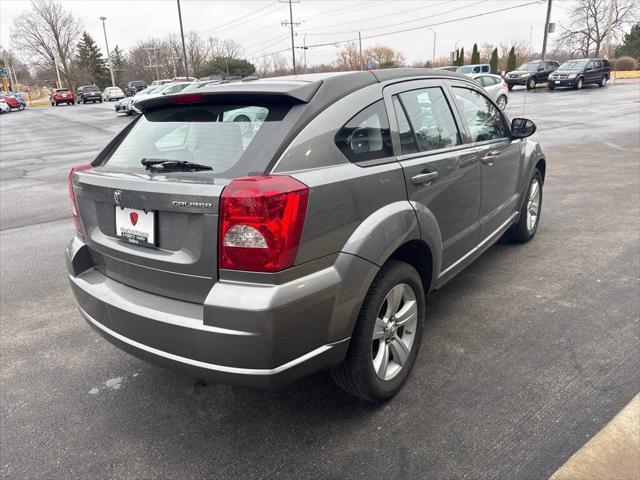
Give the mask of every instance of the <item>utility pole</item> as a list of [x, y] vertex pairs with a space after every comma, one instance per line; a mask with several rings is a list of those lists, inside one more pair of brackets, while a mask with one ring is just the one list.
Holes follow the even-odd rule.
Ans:
[[146, 68], [153, 68], [155, 67], [156, 76], [156, 80], [159, 80], [159, 73], [156, 53], [157, 47], [153, 46], [154, 47], [149, 47], [143, 48], [148, 52], [153, 51], [154, 53], [154, 63], [156, 64], [152, 64], [151, 57], [151, 53], [148, 53], [149, 63], [148, 67]]
[[186, 75], [184, 76], [189, 77], [187, 60], [185, 43], [181, 13], [180, 0], [177, 0], [180, 28], [184, 61], [185, 74]]
[[107, 54], [108, 65], [110, 73], [112, 85], [110, 86], [115, 87], [115, 83], [110, 54], [107, 38], [105, 22], [107, 17], [101, 16], [100, 19], [102, 22], [106, 48]]
[[[292, 59], [293, 75], [297, 74], [296, 73], [296, 60], [295, 56], [294, 33], [294, 25], [299, 26], [301, 22], [294, 22], [293, 19], [292, 6], [293, 0], [285, 0], [289, 5], [289, 9], [290, 17], [288, 22], [286, 21], [281, 22], [283, 26], [290, 26], [291, 42]], [[280, 0], [280, 3], [284, 3], [283, 0]]]
[[359, 58], [360, 70], [364, 70], [364, 61], [362, 51], [362, 42], [361, 33], [359, 30], [358, 34], [359, 46]]
[[304, 72], [306, 75], [307, 71], [307, 57], [306, 34], [304, 34], [303, 37], [303, 50], [304, 68]]
[[548, 0], [547, 12], [546, 17], [545, 26], [544, 30], [543, 43], [541, 59], [544, 60], [546, 56], [547, 44], [548, 35], [550, 18], [551, 14], [552, 4], [552, 0]]
[[62, 88], [62, 84], [61, 82], [59, 70], [57, 60], [54, 54], [54, 62], [57, 78], [57, 88]]
[[432, 68], [436, 67], [435, 66], [436, 46], [436, 31], [432, 29], [428, 29], [431, 30], [433, 33], [433, 44], [432, 63]]
[[605, 42], [605, 46], [603, 54], [604, 58], [608, 59], [609, 57], [611, 37], [612, 24], [614, 5], [615, 0], [609, 0], [609, 5], [607, 25], [607, 30]]

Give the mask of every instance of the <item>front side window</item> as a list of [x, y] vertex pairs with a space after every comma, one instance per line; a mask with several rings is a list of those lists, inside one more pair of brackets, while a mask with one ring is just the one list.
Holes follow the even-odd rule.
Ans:
[[418, 151], [428, 151], [451, 147], [462, 144], [461, 138], [452, 113], [442, 89], [437, 87], [402, 92], [399, 96], [415, 135]]
[[[196, 105], [161, 109], [145, 112], [127, 135], [115, 149], [106, 161], [107, 166], [134, 168], [142, 168], [141, 163], [142, 158], [153, 158], [193, 162], [210, 166], [215, 173], [227, 171], [236, 165], [252, 143], [266, 141], [271, 136], [276, 134], [282, 119], [288, 110], [288, 106], [244, 105]], [[248, 120], [239, 117], [239, 113], [246, 116]]]
[[336, 134], [335, 140], [336, 144], [343, 154], [352, 162], [356, 162], [386, 158], [393, 156], [393, 152], [387, 113], [383, 101], [379, 100], [356, 115]]
[[479, 142], [503, 138], [507, 136], [507, 131], [502, 114], [498, 110], [485, 96], [473, 90], [462, 87], [453, 87], [454, 95], [470, 131], [473, 142]]

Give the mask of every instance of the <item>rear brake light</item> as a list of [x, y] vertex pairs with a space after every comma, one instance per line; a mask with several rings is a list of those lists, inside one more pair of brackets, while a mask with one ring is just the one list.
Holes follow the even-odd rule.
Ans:
[[75, 194], [73, 187], [73, 178], [75, 173], [87, 170], [93, 166], [91, 164], [87, 163], [72, 168], [68, 176], [68, 186], [72, 209], [72, 214], [75, 228], [78, 233], [83, 233], [79, 218], [77, 202]]
[[183, 94], [181, 95], [176, 95], [173, 99], [174, 103], [178, 104], [199, 103], [203, 101], [203, 95], [199, 94]]
[[219, 239], [219, 268], [265, 272], [279, 271], [293, 266], [301, 237], [308, 203], [309, 187], [289, 176], [257, 176], [239, 178], [232, 181], [225, 187], [221, 197]]

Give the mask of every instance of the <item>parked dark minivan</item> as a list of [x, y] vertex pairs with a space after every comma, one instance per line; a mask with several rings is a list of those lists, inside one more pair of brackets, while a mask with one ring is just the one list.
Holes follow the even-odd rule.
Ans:
[[440, 70], [392, 69], [367, 72], [335, 72], [201, 86], [197, 90], [139, 100], [141, 115], [116, 136], [92, 163], [73, 169], [68, 177], [76, 232], [67, 249], [69, 280], [82, 316], [97, 332], [122, 349], [157, 364], [223, 382], [259, 386], [278, 385], [329, 367], [338, 386], [364, 399], [383, 400], [399, 391], [413, 367], [423, 338], [427, 294], [443, 286], [503, 235], [520, 244], [533, 238], [539, 225], [546, 161], [540, 146], [529, 138], [537, 128], [529, 119], [507, 117], [487, 93], [467, 76]]
[[605, 86], [610, 77], [610, 65], [608, 60], [603, 58], [590, 58], [565, 61], [554, 73], [549, 76], [548, 88], [553, 90], [557, 87], [571, 87], [575, 89], [581, 89], [584, 84], [597, 84], [600, 88]]

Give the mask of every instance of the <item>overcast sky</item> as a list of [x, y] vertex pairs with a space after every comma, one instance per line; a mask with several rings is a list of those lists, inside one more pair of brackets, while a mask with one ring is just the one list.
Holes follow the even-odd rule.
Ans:
[[[297, 29], [296, 45], [303, 43], [305, 32], [307, 45], [323, 44], [358, 38], [358, 29], [362, 32], [363, 46], [386, 45], [401, 51], [409, 62], [431, 59], [433, 48], [433, 33], [428, 26], [436, 31], [436, 56], [447, 56], [457, 43], [469, 53], [474, 42], [498, 44], [518, 40], [529, 42], [531, 37], [533, 51], [540, 51], [546, 12], [546, 0], [524, 7], [533, 0], [376, 0], [362, 1], [336, 0], [302, 0], [293, 4], [294, 22], [303, 22]], [[290, 48], [289, 30], [280, 24], [289, 17], [288, 4], [273, 0], [181, 0], [184, 31], [195, 30], [205, 36], [234, 39], [242, 44], [248, 59]], [[110, 47], [117, 45], [126, 49], [140, 40], [154, 36], [161, 37], [168, 33], [179, 33], [176, 0], [65, 0], [60, 2], [80, 19], [85, 28], [104, 50], [104, 39], [99, 16], [107, 16], [107, 30]], [[10, 36], [13, 20], [19, 13], [30, 8], [28, 0], [1, 0], [0, 5], [0, 43], [4, 47], [10, 46]], [[337, 48], [334, 44], [309, 48], [307, 62], [311, 64], [335, 61]], [[553, 3], [552, 22], [563, 23], [571, 0], [557, 0]], [[447, 23], [453, 20], [511, 7], [517, 8], [474, 18]], [[372, 36], [414, 28], [406, 32], [368, 38]]]

